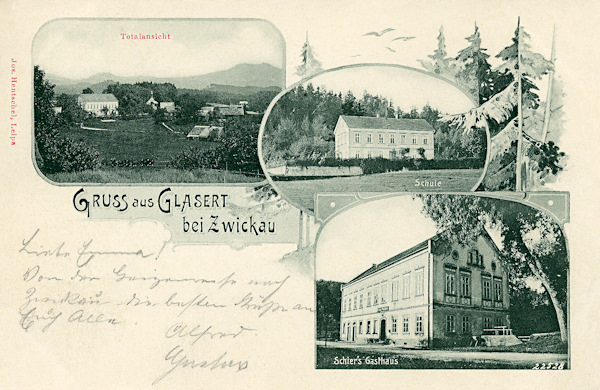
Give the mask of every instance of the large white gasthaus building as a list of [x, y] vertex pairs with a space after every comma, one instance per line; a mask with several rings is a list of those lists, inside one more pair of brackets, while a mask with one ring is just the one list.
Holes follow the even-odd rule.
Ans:
[[425, 159], [434, 159], [434, 129], [425, 119], [401, 119], [342, 115], [338, 119], [334, 132], [335, 138], [335, 149], [336, 157], [341, 159], [358, 158], [373, 158], [380, 157], [392, 159], [402, 157], [402, 151], [408, 149], [407, 157], [417, 158], [421, 157], [419, 150], [423, 149]]
[[375, 264], [342, 286], [341, 301], [340, 340], [357, 343], [380, 342], [391, 342], [399, 346], [418, 347], [469, 345], [474, 336], [482, 336], [483, 330], [499, 326], [509, 326], [508, 311], [509, 306], [508, 273], [498, 258], [499, 251], [487, 232], [483, 232], [472, 245], [464, 246], [450, 242], [438, 235], [424, 241], [379, 264]]

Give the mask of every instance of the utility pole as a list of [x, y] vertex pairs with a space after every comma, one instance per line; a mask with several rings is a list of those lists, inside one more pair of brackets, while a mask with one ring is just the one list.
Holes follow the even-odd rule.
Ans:
[[551, 102], [553, 83], [554, 76], [555, 70], [555, 59], [556, 61], [555, 47], [556, 27], [554, 24], [553, 32], [553, 36], [551, 54], [552, 69], [549, 73], [548, 89], [547, 92], [546, 103], [542, 134], [541, 137], [541, 142], [545, 143], [549, 126], [551, 110]]
[[522, 159], [523, 127], [522, 96], [522, 86], [521, 53], [521, 42], [522, 38], [520, 22], [520, 17], [518, 18], [517, 39], [518, 39], [517, 46], [517, 84], [518, 92], [517, 90], [518, 98], [518, 133], [517, 140], [516, 163], [516, 186], [515, 191], [519, 192], [523, 190], [522, 185]]

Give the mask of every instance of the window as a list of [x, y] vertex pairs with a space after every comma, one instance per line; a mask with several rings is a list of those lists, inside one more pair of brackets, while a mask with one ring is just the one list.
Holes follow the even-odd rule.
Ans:
[[379, 151], [379, 157], [383, 157], [383, 151]]
[[394, 134], [390, 134], [390, 144], [395, 144], [395, 136]]
[[426, 138], [423, 138], [423, 144], [426, 145], [428, 144], [428, 138], [424, 137]]
[[368, 151], [368, 156], [366, 157], [371, 158], [372, 156], [372, 155], [371, 151]]
[[367, 302], [366, 306], [369, 307], [371, 306], [371, 292], [372, 291], [368, 290], [367, 295]]
[[398, 299], [398, 281], [397, 279], [392, 281], [392, 287], [391, 285], [392, 293], [392, 301], [397, 301]]
[[359, 300], [359, 309], [362, 309], [363, 307], [363, 294], [361, 294]]
[[386, 303], [387, 299], [387, 284], [388, 283], [384, 282], [381, 287], [381, 302], [382, 304]]
[[482, 299], [485, 300], [491, 300], [491, 279], [488, 277], [483, 276], [482, 279]]
[[455, 333], [456, 329], [455, 328], [455, 316], [453, 315], [447, 315], [446, 318], [446, 332], [449, 333]]
[[343, 301], [343, 311], [346, 312], [347, 306], [347, 302], [345, 298]]
[[373, 305], [378, 305], [379, 303], [379, 288], [378, 286], [374, 288], [374, 294]]
[[495, 319], [494, 323], [496, 324], [493, 324], [497, 327], [503, 326], [503, 322], [502, 318], [499, 317]]
[[373, 134], [369, 133], [367, 135], [367, 143], [371, 143], [372, 141], [372, 135]]
[[396, 156], [396, 152], [392, 150], [390, 151], [389, 152], [389, 159], [394, 159]]
[[403, 333], [405, 334], [409, 333], [409, 317], [407, 316], [403, 316]]
[[392, 317], [391, 320], [391, 332], [393, 333], [397, 333], [397, 319], [396, 317]]
[[343, 329], [342, 333], [345, 334], [346, 334], [346, 323], [343, 324]]
[[371, 321], [367, 321], [366, 330], [366, 334], [370, 334], [370, 329]]
[[380, 144], [383, 144], [384, 142], [384, 138], [383, 134], [378, 134], [378, 139]]
[[359, 334], [362, 334], [363, 321], [360, 321], [359, 324]]
[[415, 145], [417, 144], [417, 139], [416, 137], [412, 137], [412, 144]]
[[377, 331], [378, 327], [378, 320], [374, 320], [373, 334], [377, 334], [378, 330]]
[[357, 308], [357, 298], [355, 295], [354, 300], [353, 309], [356, 310]]
[[356, 143], [360, 143], [360, 133], [356, 132], [354, 135], [354, 142]]
[[407, 273], [403, 275], [403, 299], [408, 299], [410, 296], [410, 273]]
[[470, 333], [470, 320], [468, 316], [463, 316], [462, 319], [462, 332], [465, 333]]
[[358, 158], [356, 159], [360, 158], [360, 151], [356, 151], [355, 156], [355, 158]]
[[417, 314], [415, 318], [415, 330], [416, 334], [423, 334], [423, 317], [421, 314]]
[[471, 297], [471, 278], [470, 274], [461, 272], [461, 296], [464, 297]]
[[490, 329], [491, 327], [491, 318], [487, 317], [486, 317], [483, 319], [484, 329]]
[[495, 278], [494, 283], [494, 291], [495, 301], [500, 302], [504, 301], [503, 300], [502, 281], [501, 279], [497, 280]]
[[455, 277], [456, 277], [454, 270], [446, 269], [446, 276], [445, 278], [446, 282], [446, 286], [445, 293], [448, 295], [456, 295]]
[[405, 135], [401, 135], [400, 140], [401, 140], [401, 144], [406, 144], [406, 137]]
[[421, 269], [415, 272], [415, 296], [419, 296], [424, 294], [424, 271], [425, 270]]

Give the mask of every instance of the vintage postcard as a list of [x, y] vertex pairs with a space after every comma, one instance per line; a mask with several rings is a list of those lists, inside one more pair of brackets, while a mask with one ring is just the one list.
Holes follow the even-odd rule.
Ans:
[[528, 1], [476, 2], [356, 1], [73, 1], [0, 1], [2, 32], [0, 66], [2, 222], [0, 304], [0, 389], [233, 389], [421, 387], [426, 388], [598, 388], [596, 348], [599, 318], [595, 304], [599, 222], [598, 113], [600, 6], [593, 2]]

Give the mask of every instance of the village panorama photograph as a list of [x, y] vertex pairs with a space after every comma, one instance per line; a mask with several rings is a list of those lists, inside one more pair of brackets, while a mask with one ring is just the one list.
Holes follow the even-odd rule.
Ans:
[[434, 368], [479, 369], [569, 369], [568, 284], [569, 261], [565, 237], [561, 226], [545, 213], [520, 203], [471, 195], [426, 194], [422, 193], [378, 198], [358, 205], [335, 216], [322, 227], [317, 240], [315, 253], [316, 307], [316, 367], [330, 369]]
[[313, 199], [315, 194], [321, 192], [374, 191], [473, 191], [483, 178], [487, 154], [487, 133], [484, 128], [466, 132], [463, 127], [451, 125], [443, 120], [444, 116], [463, 112], [475, 107], [475, 102], [469, 93], [461, 89], [455, 84], [432, 73], [404, 66], [362, 64], [343, 67], [321, 73], [292, 87], [277, 99], [265, 120], [260, 145], [264, 168], [277, 190], [292, 203], [304, 209], [314, 210]]
[[172, 19], [168, 20], [108, 19], [60, 19], [49, 22], [39, 30], [33, 42], [34, 114], [34, 162], [41, 174], [55, 183], [240, 183], [265, 181], [257, 154], [257, 145], [261, 119], [269, 104], [285, 85], [285, 44], [279, 31], [267, 21], [246, 19]]

